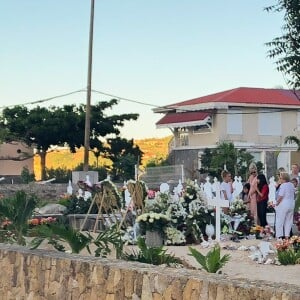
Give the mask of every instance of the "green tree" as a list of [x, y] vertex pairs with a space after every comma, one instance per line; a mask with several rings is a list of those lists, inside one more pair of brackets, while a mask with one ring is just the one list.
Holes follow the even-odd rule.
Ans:
[[277, 0], [276, 4], [265, 8], [266, 11], [271, 12], [284, 12], [284, 24], [282, 28], [282, 36], [276, 37], [271, 42], [265, 43], [270, 49], [268, 52], [268, 56], [272, 59], [276, 59], [277, 70], [285, 74], [287, 79], [287, 83], [295, 90], [300, 88], [300, 0]]
[[[46, 160], [47, 150], [53, 145], [63, 145], [67, 144], [70, 148], [71, 152], [76, 152], [76, 149], [84, 145], [85, 111], [85, 105], [81, 104], [79, 106], [73, 105], [66, 105], [61, 108], [53, 106], [49, 108], [41, 107], [37, 106], [31, 110], [23, 106], [16, 106], [12, 108], [6, 108], [3, 110], [2, 117], [0, 121], [0, 129], [7, 130], [12, 134], [10, 139], [16, 139], [24, 141], [27, 145], [35, 147], [41, 159], [41, 177], [44, 181], [46, 177]], [[119, 102], [115, 99], [105, 102], [101, 102], [91, 106], [91, 116], [90, 137], [92, 141], [112, 135], [118, 136], [120, 133], [120, 127], [124, 126], [125, 121], [136, 120], [139, 114], [125, 114], [108, 116], [104, 111], [111, 108]]]
[[219, 144], [216, 149], [211, 149], [205, 148], [202, 157], [202, 167], [200, 172], [207, 173], [212, 176], [220, 178], [221, 170], [226, 169], [234, 175], [238, 175], [245, 179], [248, 178], [248, 167], [250, 163], [254, 161], [254, 157], [248, 152], [244, 149], [239, 149], [235, 148], [233, 143], [224, 141]]
[[112, 169], [112, 174], [114, 179], [119, 180], [124, 180], [134, 178], [135, 170], [135, 165], [141, 163], [143, 153], [137, 145], [134, 145], [133, 139], [129, 140], [123, 138], [118, 137], [107, 140], [108, 144], [108, 148], [107, 148], [105, 157], [109, 158], [113, 162]]
[[5, 108], [3, 111], [3, 116], [0, 122], [0, 127], [9, 130], [12, 134], [10, 138], [12, 140], [22, 140], [28, 145], [36, 148], [41, 160], [41, 178], [46, 179], [46, 154], [51, 145], [63, 144], [67, 140], [67, 136], [73, 125], [75, 120], [69, 114], [69, 113], [62, 108], [55, 107], [53, 106], [49, 108], [41, 107], [37, 106], [31, 110], [24, 106], [16, 106], [12, 108]]

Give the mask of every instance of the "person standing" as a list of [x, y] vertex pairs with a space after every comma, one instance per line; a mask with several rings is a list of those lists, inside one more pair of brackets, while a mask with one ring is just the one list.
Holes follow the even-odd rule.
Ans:
[[276, 238], [280, 238], [284, 237], [287, 239], [289, 238], [293, 222], [293, 215], [295, 204], [294, 196], [295, 190], [294, 185], [290, 181], [290, 177], [288, 173], [280, 173], [280, 177], [281, 183], [278, 193], [278, 198], [277, 198], [275, 210], [276, 210], [276, 222], [275, 226], [276, 230]]
[[261, 174], [260, 173], [257, 177], [257, 186], [256, 190], [257, 194], [257, 213], [259, 222], [262, 227], [265, 227], [267, 224], [266, 216], [267, 212], [268, 201], [269, 189], [265, 175]]
[[223, 170], [221, 174], [223, 181], [220, 186], [221, 194], [221, 199], [226, 200], [228, 200], [230, 205], [232, 199], [232, 195], [233, 191], [232, 184], [232, 180], [231, 173], [226, 170]]
[[247, 182], [250, 184], [249, 195], [249, 199], [251, 216], [253, 217], [255, 225], [256, 224], [258, 224], [257, 209], [257, 168], [255, 164], [253, 163], [251, 163], [249, 167], [249, 171], [250, 175]]
[[299, 186], [299, 165], [297, 163], [293, 163], [295, 164], [292, 164], [292, 171], [290, 176], [290, 180], [294, 179], [295, 177], [297, 180]]

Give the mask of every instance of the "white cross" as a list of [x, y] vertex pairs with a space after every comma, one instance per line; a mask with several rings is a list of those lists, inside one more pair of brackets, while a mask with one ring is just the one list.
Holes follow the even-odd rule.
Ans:
[[215, 228], [216, 232], [216, 241], [220, 242], [221, 224], [220, 220], [221, 208], [224, 207], [229, 207], [229, 201], [227, 200], [223, 200], [221, 199], [220, 190], [220, 184], [217, 184], [216, 187], [216, 196], [212, 199], [208, 199], [208, 205], [213, 206], [216, 208], [215, 216], [216, 220]]

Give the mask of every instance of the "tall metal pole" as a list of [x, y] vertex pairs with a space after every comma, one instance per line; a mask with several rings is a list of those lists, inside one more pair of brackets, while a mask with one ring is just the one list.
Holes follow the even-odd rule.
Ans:
[[93, 38], [94, 16], [94, 0], [91, 0], [90, 24], [89, 35], [89, 41], [88, 62], [88, 69], [87, 90], [86, 108], [85, 125], [84, 147], [84, 160], [83, 171], [87, 172], [89, 167], [89, 159], [90, 137], [90, 127], [91, 105], [91, 92], [92, 70], [92, 66], [93, 44]]

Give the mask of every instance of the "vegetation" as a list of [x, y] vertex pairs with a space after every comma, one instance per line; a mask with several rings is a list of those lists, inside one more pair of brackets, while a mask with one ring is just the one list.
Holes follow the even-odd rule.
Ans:
[[[61, 169], [66, 171], [66, 173], [60, 175], [66, 183], [69, 177], [68, 174], [72, 170], [83, 170], [83, 148], [77, 149], [76, 153], [72, 153], [67, 149], [63, 148], [61, 149], [56, 149], [55, 151], [51, 151], [47, 153], [46, 169], [46, 179], [50, 179], [48, 170], [52, 170]], [[171, 138], [170, 136], [168, 137], [160, 138], [156, 138], [137, 140], [134, 141], [134, 145], [138, 146], [140, 150], [144, 153], [141, 162], [142, 166], [146, 166], [148, 162], [152, 160], [156, 161], [165, 160], [168, 154], [168, 144]], [[97, 168], [96, 160], [95, 156], [91, 153], [89, 159], [90, 163], [89, 170], [98, 171], [99, 181], [105, 179], [109, 170], [111, 170], [112, 166], [112, 161], [105, 157], [101, 156], [98, 162], [98, 166]], [[37, 154], [34, 158], [34, 168], [37, 179], [40, 179], [40, 158]], [[134, 160], [134, 164], [138, 163], [136, 158], [136, 160]]]
[[282, 251], [278, 251], [277, 253], [278, 261], [283, 265], [291, 265], [300, 264], [300, 252], [296, 252], [295, 250], [290, 248]]
[[122, 256], [123, 259], [131, 261], [136, 261], [149, 264], [158, 265], [165, 264], [169, 266], [173, 265], [182, 264], [182, 261], [178, 258], [173, 255], [166, 253], [166, 249], [163, 246], [159, 247], [147, 247], [146, 242], [145, 244], [145, 239], [141, 237], [139, 237], [137, 243], [137, 245], [139, 249], [137, 252], [133, 250], [132, 253], [124, 253]]
[[[41, 179], [46, 179], [46, 156], [50, 147], [54, 146], [67, 144], [71, 152], [76, 152], [77, 148], [83, 147], [84, 141], [85, 117], [85, 105], [81, 104], [79, 106], [73, 105], [64, 105], [62, 108], [53, 106], [48, 108], [38, 106], [30, 110], [24, 106], [16, 106], [12, 108], [4, 108], [0, 122], [0, 126], [1, 132], [6, 131], [10, 132], [11, 135], [10, 140], [21, 140], [29, 146], [34, 146], [37, 150], [38, 155], [40, 156], [41, 170]], [[111, 99], [113, 100], [100, 102], [91, 106], [90, 134], [90, 145], [101, 149], [105, 143], [105, 136], [112, 135], [116, 137], [120, 134], [120, 127], [124, 126], [125, 121], [134, 120], [138, 119], [138, 114], [126, 114], [106, 116], [105, 111], [111, 108], [119, 102], [115, 99]]]
[[230, 258], [230, 254], [225, 254], [222, 258], [220, 252], [221, 254], [220, 246], [218, 245], [212, 249], [205, 255], [202, 254], [197, 250], [191, 247], [189, 247], [190, 254], [189, 255], [193, 256], [203, 269], [210, 273], [216, 273], [228, 262]]
[[89, 246], [92, 240], [92, 236], [88, 233], [81, 233], [80, 231], [76, 230], [71, 227], [67, 225], [61, 224], [51, 223], [51, 224], [35, 226], [37, 227], [32, 230], [33, 234], [37, 236], [31, 242], [31, 249], [35, 249], [39, 247], [42, 242], [46, 239], [48, 240], [48, 244], [51, 244], [56, 250], [60, 251], [65, 252], [66, 250], [64, 246], [61, 242], [66, 242], [70, 247], [72, 253], [80, 253], [85, 247], [91, 254]]
[[14, 197], [2, 199], [0, 203], [0, 221], [3, 227], [0, 232], [0, 238], [2, 242], [6, 242], [15, 243], [22, 245], [26, 245], [25, 236], [28, 236], [29, 231], [29, 227], [28, 222], [32, 216], [34, 209], [36, 206], [36, 198], [33, 196], [28, 196], [24, 191], [17, 191]]
[[34, 173], [31, 173], [28, 168], [29, 167], [23, 167], [21, 174], [21, 178], [22, 182], [27, 184], [31, 182], [34, 182], [35, 181], [35, 177]]
[[266, 11], [271, 12], [284, 12], [284, 24], [282, 28], [282, 36], [274, 38], [271, 42], [265, 43], [270, 49], [268, 52], [268, 56], [272, 59], [277, 59], [276, 62], [277, 70], [281, 72], [286, 76], [288, 85], [295, 90], [300, 89], [300, 51], [299, 53], [300, 45], [300, 4], [299, 0], [277, 0], [275, 5], [270, 6], [265, 8]]
[[[222, 142], [214, 149], [204, 149], [204, 153], [202, 156], [202, 167], [200, 170], [201, 173], [208, 173], [212, 176], [220, 179], [221, 170], [226, 169], [234, 175], [239, 175], [244, 179], [248, 178], [248, 167], [250, 163], [254, 161], [254, 157], [248, 152], [244, 149], [235, 149], [233, 142]], [[264, 166], [259, 162], [256, 164], [259, 172]]]

